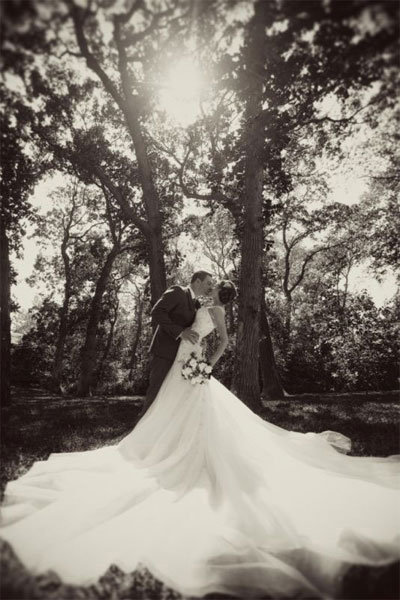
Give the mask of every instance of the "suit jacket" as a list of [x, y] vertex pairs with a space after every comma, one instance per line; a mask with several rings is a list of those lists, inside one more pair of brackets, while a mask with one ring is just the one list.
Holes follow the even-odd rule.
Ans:
[[196, 310], [200, 305], [198, 301], [193, 299], [189, 289], [178, 286], [172, 286], [164, 292], [151, 311], [152, 323], [157, 326], [152, 340], [150, 346], [149, 351], [156, 356], [167, 358], [173, 361], [177, 353], [180, 341], [178, 337], [184, 329], [191, 326], [195, 318]]

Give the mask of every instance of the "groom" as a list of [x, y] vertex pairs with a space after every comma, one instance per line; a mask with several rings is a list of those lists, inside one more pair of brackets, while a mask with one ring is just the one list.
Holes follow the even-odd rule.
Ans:
[[190, 286], [184, 288], [178, 285], [168, 288], [154, 306], [151, 312], [152, 321], [157, 327], [150, 345], [149, 351], [152, 355], [150, 367], [150, 381], [141, 413], [142, 416], [148, 409], [154, 400], [166, 376], [174, 361], [181, 339], [196, 343], [199, 335], [190, 329], [200, 304], [196, 297], [209, 295], [213, 288], [212, 274], [202, 270], [194, 273], [191, 279]]

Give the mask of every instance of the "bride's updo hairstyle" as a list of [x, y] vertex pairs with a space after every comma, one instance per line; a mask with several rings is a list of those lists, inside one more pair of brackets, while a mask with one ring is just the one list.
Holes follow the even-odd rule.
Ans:
[[218, 291], [219, 289], [218, 295], [219, 299], [223, 304], [227, 304], [235, 298], [237, 293], [235, 285], [229, 280], [221, 280], [218, 285]]

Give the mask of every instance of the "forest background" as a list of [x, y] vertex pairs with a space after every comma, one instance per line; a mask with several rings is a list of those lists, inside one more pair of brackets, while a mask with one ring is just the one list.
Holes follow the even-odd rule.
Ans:
[[[209, 0], [49, 2], [3, 2], [2, 153], [2, 399], [10, 403], [10, 385], [40, 386], [64, 395], [144, 395], [148, 378], [148, 348], [151, 336], [150, 308], [169, 284], [187, 284], [194, 269], [209, 268], [217, 279], [230, 278], [240, 293], [227, 313], [230, 345], [214, 374], [253, 409], [260, 412], [262, 401], [281, 399], [291, 394], [396, 390], [398, 386], [397, 347], [399, 297], [395, 290], [379, 303], [369, 291], [369, 281], [395, 281], [400, 228], [398, 150], [398, 3], [353, 1], [297, 2]], [[35, 291], [32, 307], [22, 311], [10, 291], [21, 278], [21, 252], [28, 252], [33, 239], [39, 251], [28, 283]], [[355, 272], [366, 275], [365, 288], [352, 285]]]

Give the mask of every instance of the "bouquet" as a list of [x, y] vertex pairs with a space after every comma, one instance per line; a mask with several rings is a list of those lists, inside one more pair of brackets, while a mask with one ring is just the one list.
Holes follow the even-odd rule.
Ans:
[[185, 380], [189, 381], [193, 385], [198, 384], [202, 384], [209, 380], [211, 376], [212, 368], [210, 364], [204, 359], [198, 357], [193, 351], [188, 359], [184, 363], [182, 367], [182, 375]]

